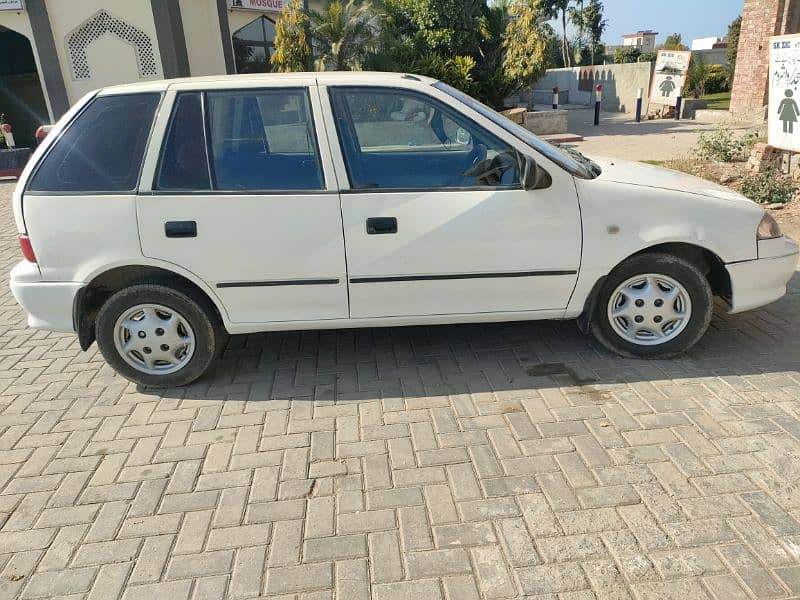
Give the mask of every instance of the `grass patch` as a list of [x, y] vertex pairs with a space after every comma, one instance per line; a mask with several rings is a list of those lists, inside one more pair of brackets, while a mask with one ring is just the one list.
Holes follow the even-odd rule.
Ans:
[[715, 163], [708, 161], [703, 161], [688, 157], [680, 157], [675, 159], [665, 160], [645, 160], [639, 162], [663, 168], [681, 172], [712, 181], [717, 182], [719, 175], [717, 171]]
[[711, 94], [707, 94], [701, 98], [707, 102], [707, 109], [712, 110], [721, 110], [728, 111], [730, 108], [731, 96], [731, 92], [721, 92], [723, 93]]

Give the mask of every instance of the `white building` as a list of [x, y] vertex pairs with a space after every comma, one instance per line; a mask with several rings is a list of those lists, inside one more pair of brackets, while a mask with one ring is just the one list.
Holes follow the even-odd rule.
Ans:
[[[261, 72], [271, 70], [269, 59], [274, 49], [275, 23], [286, 0], [0, 0], [0, 111], [14, 128], [19, 144], [30, 144], [36, 126], [55, 120], [88, 91], [110, 85], [155, 79], [189, 76]], [[315, 9], [323, 8], [324, 0], [307, 0], [303, 3]]]
[[643, 53], [655, 52], [657, 32], [649, 30], [643, 30], [635, 33], [623, 35], [623, 46], [633, 46], [639, 49]]
[[722, 43], [721, 39], [717, 37], [709, 37], [707, 38], [702, 38], [693, 40], [691, 46], [691, 51], [710, 50], [714, 49], [715, 45]]

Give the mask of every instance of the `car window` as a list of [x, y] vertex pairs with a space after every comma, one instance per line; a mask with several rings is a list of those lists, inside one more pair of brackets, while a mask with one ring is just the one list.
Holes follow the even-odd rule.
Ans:
[[210, 157], [215, 190], [319, 190], [324, 188], [324, 180], [307, 92], [301, 89], [278, 89], [274, 90], [243, 90], [207, 93]]
[[36, 170], [26, 191], [35, 192], [99, 192], [114, 193], [131, 192], [136, 189], [145, 149], [161, 94], [149, 93], [97, 97], [78, 116], [55, 143]]
[[200, 91], [178, 94], [162, 152], [156, 185], [157, 190], [170, 190], [206, 191], [211, 189], [210, 178], [204, 130], [202, 98]]
[[352, 186], [356, 189], [435, 189], [518, 186], [520, 182], [520, 156], [515, 150], [464, 116], [429, 96], [408, 90], [377, 88], [333, 88], [331, 92], [338, 130]]
[[432, 86], [446, 93], [456, 100], [466, 105], [533, 148], [540, 153], [572, 174], [581, 178], [590, 179], [600, 175], [599, 166], [577, 152], [562, 148], [541, 139], [531, 132], [468, 95], [438, 80]]

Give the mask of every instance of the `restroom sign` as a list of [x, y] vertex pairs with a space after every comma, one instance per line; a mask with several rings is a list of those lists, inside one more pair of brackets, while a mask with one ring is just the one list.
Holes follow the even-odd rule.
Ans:
[[800, 151], [800, 35], [792, 35], [773, 37], [770, 41], [770, 62], [769, 89], [768, 141], [771, 146], [789, 151]]
[[0, 11], [20, 11], [24, 10], [23, 0], [0, 0]]
[[677, 98], [682, 95], [687, 76], [691, 55], [691, 51], [679, 51], [659, 50], [657, 56], [653, 79], [651, 84], [650, 97], [650, 103], [675, 107], [677, 103]]
[[280, 12], [283, 8], [285, 4], [285, 0], [229, 0], [230, 7], [236, 9], [251, 10], [263, 12]]

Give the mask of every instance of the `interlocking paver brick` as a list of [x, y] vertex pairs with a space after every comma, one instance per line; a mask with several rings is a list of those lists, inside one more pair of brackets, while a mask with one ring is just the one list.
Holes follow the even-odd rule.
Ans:
[[377, 584], [373, 586], [373, 596], [374, 600], [404, 600], [413, 598], [415, 600], [442, 600], [441, 588], [439, 582], [435, 580], [420, 580], [418, 581], [413, 581], [382, 584]]
[[[629, 361], [608, 355], [569, 323], [554, 322], [277, 333], [232, 337], [222, 358], [202, 381], [182, 390], [136, 389], [107, 368], [95, 347], [83, 355], [73, 336], [31, 331], [6, 286], [0, 310], [0, 597], [193, 600], [260, 597], [300, 600], [402, 600], [553, 597], [563, 600], [669, 598], [791, 598], [800, 594], [800, 457], [800, 370], [800, 298], [797, 275], [785, 300], [764, 309], [734, 317], [717, 310], [710, 332], [691, 354], [673, 361]], [[0, 256], [7, 271], [18, 258], [8, 196], [12, 186], [0, 184]], [[529, 376], [530, 366], [560, 361], [575, 375]]]
[[276, 567], [267, 569], [265, 590], [267, 594], [286, 594], [297, 592], [331, 588], [333, 583], [333, 563], [325, 562], [305, 565], [285, 567]]

